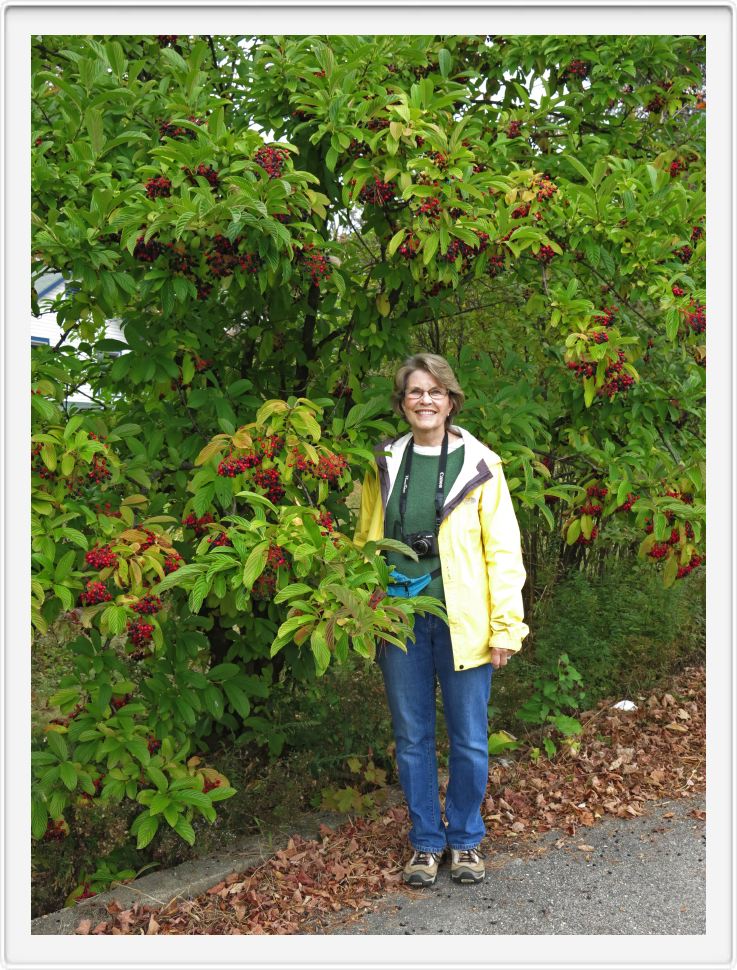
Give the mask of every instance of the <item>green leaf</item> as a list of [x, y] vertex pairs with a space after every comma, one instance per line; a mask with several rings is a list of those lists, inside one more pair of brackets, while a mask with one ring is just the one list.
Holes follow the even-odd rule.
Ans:
[[322, 676], [327, 669], [330, 663], [331, 655], [325, 636], [325, 631], [326, 623], [323, 621], [316, 626], [313, 630], [310, 639], [310, 645], [314, 658], [317, 676]]
[[105, 143], [104, 128], [104, 122], [102, 113], [96, 107], [90, 107], [85, 111], [84, 120], [85, 126], [88, 132], [92, 149], [95, 155], [99, 155]]
[[573, 545], [577, 540], [581, 533], [581, 520], [577, 517], [569, 526], [566, 535], [566, 543], [569, 545]]
[[148, 764], [145, 769], [145, 773], [156, 786], [160, 792], [165, 792], [168, 788], [168, 780], [162, 771], [157, 767], [151, 764]]
[[446, 48], [441, 48], [438, 53], [438, 61], [441, 75], [446, 79], [449, 75], [452, 61], [450, 53]]
[[387, 247], [387, 254], [390, 258], [393, 256], [406, 235], [408, 231], [404, 228], [402, 228], [393, 235]]
[[563, 715], [554, 715], [547, 719], [565, 736], [573, 736], [581, 733], [583, 729], [581, 724], [576, 718]]
[[230, 704], [242, 718], [248, 717], [250, 710], [250, 702], [246, 693], [236, 685], [231, 682], [226, 682], [223, 686], [223, 690]]
[[222, 692], [212, 684], [211, 686], [201, 692], [201, 696], [204, 704], [207, 710], [215, 720], [221, 720], [224, 712], [224, 702]]
[[77, 774], [73, 765], [69, 762], [64, 762], [59, 767], [59, 773], [62, 781], [67, 788], [72, 792], [77, 786]]
[[195, 833], [193, 828], [189, 821], [184, 816], [180, 815], [173, 827], [175, 832], [186, 842], [191, 846], [195, 844]]
[[241, 670], [240, 666], [234, 663], [221, 663], [211, 668], [207, 673], [208, 680], [220, 683], [231, 679], [237, 676]]
[[303, 583], [293, 583], [285, 587], [276, 593], [272, 601], [275, 605], [297, 596], [303, 596], [313, 592], [313, 588]]
[[425, 237], [423, 245], [423, 264], [426, 265], [432, 260], [438, 248], [439, 242], [439, 233], [432, 233]]
[[47, 743], [50, 750], [60, 760], [64, 761], [68, 759], [68, 749], [67, 744], [62, 735], [55, 731], [50, 731], [47, 735]]
[[39, 799], [33, 798], [31, 809], [31, 829], [32, 837], [37, 840], [41, 839], [44, 835], [47, 827], [48, 819], [48, 812], [45, 804]]
[[243, 572], [242, 583], [246, 589], [251, 590], [255, 581], [262, 573], [266, 565], [268, 557], [269, 541], [265, 540], [254, 546], [244, 566]]
[[151, 842], [159, 827], [160, 821], [159, 816], [152, 816], [148, 811], [143, 815], [143, 819], [137, 829], [137, 848], [140, 849], [144, 848]]

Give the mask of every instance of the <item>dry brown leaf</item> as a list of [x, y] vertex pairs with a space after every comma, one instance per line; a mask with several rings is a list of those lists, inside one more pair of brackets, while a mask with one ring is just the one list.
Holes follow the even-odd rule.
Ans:
[[75, 933], [81, 935], [86, 935], [90, 933], [91, 927], [91, 919], [83, 919], [78, 925], [75, 930]]
[[581, 851], [594, 851], [594, 847], [590, 845], [586, 844], [581, 844], [577, 846], [577, 849]]

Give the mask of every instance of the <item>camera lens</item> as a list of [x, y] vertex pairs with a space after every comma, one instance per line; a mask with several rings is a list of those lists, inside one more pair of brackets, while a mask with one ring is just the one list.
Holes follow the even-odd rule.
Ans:
[[414, 551], [420, 556], [426, 555], [428, 552], [430, 547], [426, 539], [417, 539], [413, 545]]

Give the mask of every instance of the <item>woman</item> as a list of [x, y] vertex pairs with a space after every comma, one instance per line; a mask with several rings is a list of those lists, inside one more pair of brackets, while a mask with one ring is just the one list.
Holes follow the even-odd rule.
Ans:
[[[451, 420], [460, 410], [465, 397], [448, 363], [440, 356], [422, 353], [410, 357], [396, 372], [392, 406], [410, 425], [410, 432], [377, 448], [374, 468], [363, 484], [356, 544], [388, 537], [401, 539], [418, 553], [418, 562], [393, 552], [386, 558], [406, 582], [390, 586], [390, 593], [434, 595], [445, 601], [449, 624], [434, 615], [415, 616], [415, 642], [408, 641], [406, 653], [390, 643], [381, 643], [376, 656], [383, 674], [395, 739], [398, 770], [412, 825], [409, 835], [412, 854], [402, 876], [409, 885], [430, 886], [436, 881], [439, 864], [450, 849], [452, 880], [479, 883], [486, 873], [479, 845], [486, 831], [480, 813], [488, 779], [487, 711], [493, 670], [505, 665], [529, 631], [523, 620], [522, 589], [525, 579], [518, 527], [499, 456]], [[450, 745], [449, 776], [443, 821], [440, 808], [435, 739], [435, 683], [439, 681]]]

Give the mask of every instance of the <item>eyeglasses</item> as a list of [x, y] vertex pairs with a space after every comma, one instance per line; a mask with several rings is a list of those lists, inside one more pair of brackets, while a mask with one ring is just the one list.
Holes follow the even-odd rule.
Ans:
[[420, 400], [425, 394], [429, 394], [430, 398], [434, 401], [441, 401], [448, 395], [448, 391], [444, 389], [434, 388], [428, 390], [415, 388], [413, 388], [405, 392], [404, 396], [409, 400]]

